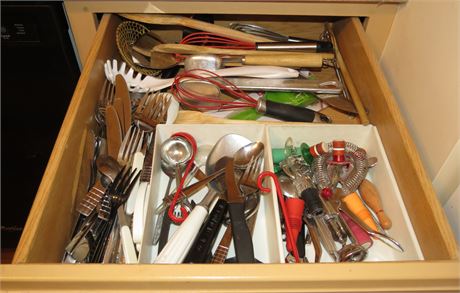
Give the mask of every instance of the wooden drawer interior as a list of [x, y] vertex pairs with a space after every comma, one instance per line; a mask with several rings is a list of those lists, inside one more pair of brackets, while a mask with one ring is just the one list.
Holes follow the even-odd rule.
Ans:
[[[106, 60], [119, 57], [115, 43], [115, 29], [122, 20], [119, 16], [107, 14], [103, 16], [91, 51], [83, 70], [37, 195], [14, 259], [14, 263], [57, 263], [61, 261], [63, 250], [70, 237], [70, 232], [76, 216], [75, 204], [80, 196], [85, 184], [79, 180], [82, 167], [82, 156], [87, 129], [94, 125], [93, 115], [99, 93], [104, 81], [103, 65]], [[376, 125], [395, 176], [422, 251], [425, 260], [453, 260], [457, 258], [455, 241], [423, 167], [413, 142], [405, 126], [393, 97], [376, 60], [367, 44], [365, 34], [358, 19], [354, 18], [329, 18], [334, 24], [334, 29], [341, 52], [364, 104], [369, 111], [370, 122]], [[326, 19], [302, 17], [245, 16], [241, 19], [228, 15], [219, 15], [217, 23], [226, 23], [232, 21], [257, 21], [270, 28], [274, 28], [282, 33], [304, 37], [317, 38], [322, 29], [321, 21]]]

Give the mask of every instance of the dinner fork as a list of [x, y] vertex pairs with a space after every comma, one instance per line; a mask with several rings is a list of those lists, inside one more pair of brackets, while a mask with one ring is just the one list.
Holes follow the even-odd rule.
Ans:
[[167, 111], [171, 102], [172, 97], [171, 94], [165, 93], [147, 93], [139, 102], [134, 114], [134, 119], [138, 122], [139, 126], [144, 128], [153, 130], [157, 124], [165, 123], [167, 116]]
[[105, 117], [105, 109], [107, 105], [109, 105], [113, 104], [115, 93], [115, 87], [110, 81], [106, 79], [104, 82], [102, 89], [100, 93], [95, 117], [97, 122], [101, 125], [104, 125]]
[[112, 214], [112, 209], [116, 210], [120, 206], [125, 203], [129, 196], [136, 182], [140, 175], [140, 170], [138, 171], [137, 169], [131, 170], [131, 167], [124, 166], [120, 172], [117, 175], [113, 183], [109, 187], [104, 195], [99, 208], [98, 215], [99, 219], [108, 220]]
[[132, 160], [135, 153], [141, 150], [144, 140], [144, 136], [145, 132], [135, 125], [132, 125], [123, 139], [122, 144], [121, 144], [117, 158], [118, 163], [123, 166], [130, 164]]
[[238, 184], [243, 196], [245, 197], [258, 191], [257, 178], [262, 168], [263, 160], [263, 155], [253, 156], [250, 160], [246, 168], [240, 178]]

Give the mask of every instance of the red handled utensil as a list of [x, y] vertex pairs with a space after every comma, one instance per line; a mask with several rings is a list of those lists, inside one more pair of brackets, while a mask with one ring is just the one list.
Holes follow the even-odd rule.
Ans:
[[248, 42], [239, 40], [213, 33], [207, 32], [195, 32], [184, 37], [180, 42], [180, 44], [187, 44], [205, 46], [216, 48], [231, 49], [263, 50], [266, 51], [292, 51], [323, 52], [332, 52], [333, 50], [332, 43], [323, 41], [306, 40], [299, 42]]
[[302, 227], [302, 218], [304, 210], [304, 205], [305, 205], [303, 200], [299, 198], [286, 198], [285, 202], [287, 213], [287, 218], [285, 218], [285, 221], [289, 221], [292, 231], [294, 243], [288, 241], [286, 246], [288, 251], [292, 253], [293, 249], [292, 245], [296, 245], [298, 237]]
[[[267, 100], [261, 98], [257, 100], [250, 96], [242, 90], [229, 81], [213, 72], [201, 69], [195, 69], [179, 73], [176, 77], [172, 86], [171, 91], [179, 102], [184, 105], [191, 108], [203, 111], [220, 110], [229, 110], [243, 108], [254, 108], [257, 112], [279, 118], [286, 121], [305, 122], [321, 121], [330, 123], [331, 119], [326, 115], [307, 108], [299, 107], [275, 102]], [[201, 86], [207, 86], [209, 94], [203, 94], [199, 91], [188, 88], [186, 83], [201, 82]], [[231, 100], [225, 99], [220, 95], [221, 92], [237, 100]]]
[[286, 219], [285, 223], [286, 227], [287, 243], [290, 243], [292, 250], [296, 263], [300, 263], [299, 254], [294, 239], [294, 232], [292, 228], [289, 220], [287, 220], [289, 216], [287, 210], [282, 193], [278, 179], [276, 175], [272, 172], [268, 171], [263, 171], [265, 172], [260, 173], [257, 179], [257, 184], [260, 190], [267, 193], [271, 191], [271, 189], [263, 186], [262, 182], [265, 177], [271, 177], [275, 184], [278, 198], [284, 218]]

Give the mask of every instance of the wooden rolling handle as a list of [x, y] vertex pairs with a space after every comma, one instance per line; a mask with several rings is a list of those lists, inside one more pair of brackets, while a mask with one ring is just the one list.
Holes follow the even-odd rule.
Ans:
[[381, 225], [385, 230], [390, 229], [392, 225], [392, 221], [386, 214], [383, 209], [383, 208], [379, 194], [374, 184], [365, 178], [359, 186], [359, 191], [361, 196], [364, 201], [376, 214]]
[[318, 68], [322, 67], [323, 62], [323, 58], [320, 54], [310, 53], [312, 54], [302, 53], [304, 54], [288, 55], [278, 55], [254, 56], [247, 56], [243, 58], [243, 64], [252, 65], [265, 65], [274, 66], [297, 67], [313, 67]]
[[163, 25], [178, 25], [198, 30], [217, 34], [221, 36], [227, 37], [238, 40], [249, 42], [273, 42], [273, 40], [266, 38], [249, 34], [228, 28], [221, 26], [197, 20], [185, 17], [172, 15], [158, 14], [123, 14], [119, 14], [119, 15], [128, 19], [140, 22], [152, 24]]
[[225, 49], [194, 45], [184, 44], [160, 44], [156, 45], [153, 49], [154, 52], [163, 53], [186, 54], [207, 54], [226, 55], [247, 56], [251, 55], [262, 56], [271, 56], [276, 55], [277, 57], [282, 56], [298, 56], [302, 55], [307, 56], [319, 56], [323, 59], [329, 59], [334, 58], [334, 55], [330, 53], [306, 53], [279, 51], [261, 51], [253, 50], [231, 49]]

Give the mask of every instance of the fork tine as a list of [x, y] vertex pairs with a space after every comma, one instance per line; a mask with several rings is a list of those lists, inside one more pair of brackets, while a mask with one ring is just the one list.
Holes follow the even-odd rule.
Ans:
[[259, 156], [252, 157], [239, 181], [240, 189], [245, 197], [257, 191], [258, 190], [257, 183], [257, 178], [262, 168], [263, 156], [259, 154]]
[[140, 176], [141, 172], [141, 170], [134, 169], [131, 174], [130, 176], [130, 180], [128, 180], [129, 183], [125, 189], [123, 193], [126, 195], [130, 195], [132, 190], [134, 187], [136, 183], [136, 182]]
[[164, 95], [164, 100], [166, 100], [165, 104], [162, 108], [161, 115], [160, 113], [159, 119], [160, 121], [165, 122], [167, 117], [167, 113], [170, 105], [171, 103], [171, 97], [165, 96]]
[[136, 152], [141, 150], [143, 144], [144, 138], [144, 131], [139, 128], [135, 125], [131, 125], [127, 133], [124, 138], [117, 157], [118, 162], [123, 165], [128, 165]]
[[239, 183], [240, 184], [242, 184], [247, 181], [252, 171], [255, 160], [254, 156], [252, 156], [244, 171], [240, 178]]
[[136, 118], [137, 116], [138, 115], [142, 113], [143, 106], [145, 105], [145, 104], [148, 97], [149, 93], [146, 93], [139, 101], [134, 114]]
[[155, 130], [156, 125], [162, 123], [166, 122], [167, 114], [168, 109], [172, 99], [172, 94], [161, 93], [157, 92], [158, 93], [152, 93], [146, 94], [138, 104], [135, 113], [135, 118], [139, 127], [139, 124], [143, 130], [147, 129], [151, 132]]
[[131, 126], [123, 139], [121, 146], [120, 146], [117, 158], [117, 160], [120, 164], [125, 165], [124, 163], [125, 161], [125, 154], [127, 149], [130, 142], [133, 130], [133, 126]]

